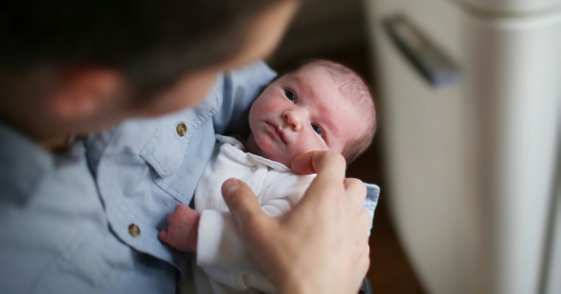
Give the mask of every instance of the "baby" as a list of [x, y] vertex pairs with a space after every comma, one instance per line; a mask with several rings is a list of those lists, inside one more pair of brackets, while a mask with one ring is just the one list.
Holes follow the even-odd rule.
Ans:
[[341, 153], [349, 163], [366, 150], [372, 141], [375, 132], [376, 120], [374, 104], [367, 86], [357, 74], [344, 66], [330, 61], [314, 60], [302, 64], [273, 81], [259, 96], [250, 108], [249, 125], [252, 132], [245, 145], [233, 138], [217, 135], [217, 142], [213, 155], [196, 188], [194, 200], [196, 211], [182, 204], [177, 206], [176, 211], [168, 215], [169, 228], [160, 233], [160, 239], [178, 250], [197, 253], [196, 264], [192, 265], [197, 293], [235, 293], [274, 292], [274, 289], [259, 271], [249, 256], [244, 244], [238, 235], [221, 193], [221, 186], [224, 181], [232, 177], [240, 179], [251, 187], [265, 212], [271, 216], [278, 217], [286, 214], [301, 198], [316, 175], [297, 176], [288, 168], [295, 157], [308, 152], [318, 150], [331, 150]]

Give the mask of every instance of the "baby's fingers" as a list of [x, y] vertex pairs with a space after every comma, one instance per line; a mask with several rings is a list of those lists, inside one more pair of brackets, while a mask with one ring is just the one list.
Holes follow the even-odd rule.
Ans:
[[170, 242], [170, 238], [168, 229], [166, 228], [159, 233], [158, 238], [163, 242], [169, 244]]

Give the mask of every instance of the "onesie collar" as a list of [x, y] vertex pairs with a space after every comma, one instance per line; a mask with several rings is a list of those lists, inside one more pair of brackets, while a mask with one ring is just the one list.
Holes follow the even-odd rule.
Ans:
[[247, 160], [256, 162], [261, 163], [273, 169], [283, 172], [293, 172], [290, 168], [281, 163], [244, 151], [244, 145], [238, 140], [232, 137], [224, 136], [220, 135], [216, 135], [216, 140], [222, 143], [229, 144], [232, 148], [228, 148], [232, 150], [232, 155], [237, 158], [240, 163], [244, 164], [248, 164]]

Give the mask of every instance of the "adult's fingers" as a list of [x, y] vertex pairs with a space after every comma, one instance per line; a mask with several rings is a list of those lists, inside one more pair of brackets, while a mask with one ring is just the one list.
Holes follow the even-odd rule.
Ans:
[[370, 231], [372, 223], [372, 218], [371, 218], [369, 213], [365, 209], [361, 208], [360, 213], [360, 217], [361, 225], [364, 226], [365, 230], [366, 234], [367, 233]]
[[313, 162], [314, 154], [318, 154], [318, 151], [313, 151], [297, 156], [291, 163], [291, 167], [295, 173], [304, 175], [316, 173], [315, 168], [314, 170]]
[[[222, 186], [222, 194], [227, 205], [239, 228], [245, 231], [246, 226], [251, 222], [252, 225], [264, 224], [270, 219], [262, 210], [256, 196], [250, 188], [246, 184], [239, 180], [235, 179], [228, 179]], [[251, 230], [252, 228], [247, 229]]]
[[366, 197], [367, 191], [365, 184], [360, 180], [353, 178], [346, 178], [345, 177], [344, 182], [345, 189], [349, 198], [351, 198], [353, 202], [361, 206], [362, 206], [363, 203]]
[[340, 197], [344, 197], [345, 192], [343, 182], [346, 166], [344, 158], [338, 153], [330, 151], [315, 151], [297, 157], [293, 162], [292, 167], [295, 168], [295, 172], [308, 171], [312, 170], [318, 174], [306, 192], [305, 196], [297, 208], [307, 206], [308, 204], [315, 206], [319, 204], [316, 199], [337, 195]]
[[294, 171], [299, 174], [309, 174], [316, 173], [331, 177], [342, 179], [344, 178], [346, 166], [346, 162], [343, 156], [336, 152], [330, 151], [312, 151], [297, 157], [292, 161], [291, 166]]

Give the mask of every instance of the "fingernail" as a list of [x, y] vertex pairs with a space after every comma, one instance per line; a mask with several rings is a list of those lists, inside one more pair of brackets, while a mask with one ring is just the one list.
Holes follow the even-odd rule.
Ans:
[[226, 198], [227, 197], [232, 193], [237, 190], [240, 186], [238, 180], [232, 180], [225, 183], [226, 196], [225, 194]]

